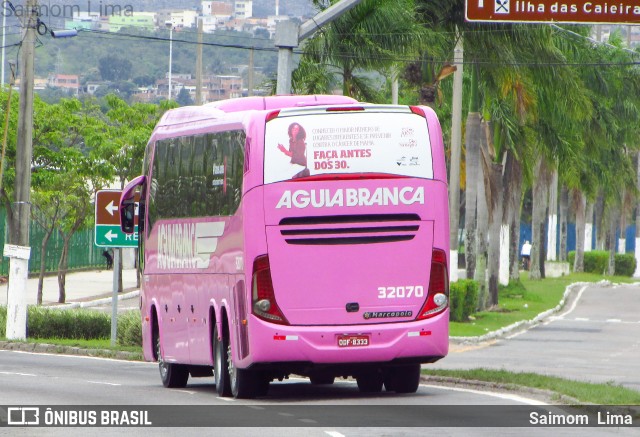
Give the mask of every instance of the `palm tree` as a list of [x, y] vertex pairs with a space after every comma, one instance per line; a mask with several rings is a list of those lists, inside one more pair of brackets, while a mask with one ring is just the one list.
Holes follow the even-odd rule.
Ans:
[[[364, 101], [376, 101], [380, 99], [372, 80], [363, 73], [374, 71], [382, 71], [390, 67], [401, 58], [414, 57], [419, 51], [425, 40], [426, 30], [415, 20], [415, 6], [413, 0], [363, 0], [360, 4], [326, 26], [312, 37], [305, 45], [301, 64], [305, 68], [309, 68], [309, 63], [320, 66], [331, 73], [342, 77], [343, 94]], [[306, 92], [311, 84], [319, 85], [317, 80], [307, 83], [308, 76], [299, 75], [294, 80], [294, 88], [299, 92]], [[330, 5], [326, 1], [314, 0], [314, 4], [322, 9]], [[323, 86], [327, 86], [332, 83], [322, 79]], [[312, 78], [321, 77], [317, 72]], [[324, 92], [332, 91], [326, 88]]]

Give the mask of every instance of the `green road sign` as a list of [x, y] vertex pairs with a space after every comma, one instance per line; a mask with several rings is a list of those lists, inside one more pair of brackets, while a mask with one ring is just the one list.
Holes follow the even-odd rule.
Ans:
[[101, 247], [138, 247], [138, 226], [135, 227], [135, 232], [132, 234], [126, 234], [122, 232], [119, 225], [95, 225], [95, 245]]

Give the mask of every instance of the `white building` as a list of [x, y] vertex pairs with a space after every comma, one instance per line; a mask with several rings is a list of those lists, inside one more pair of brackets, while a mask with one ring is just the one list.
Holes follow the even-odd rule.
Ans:
[[234, 14], [237, 19], [244, 19], [251, 18], [253, 14], [252, 12], [253, 0], [235, 0], [234, 7]]

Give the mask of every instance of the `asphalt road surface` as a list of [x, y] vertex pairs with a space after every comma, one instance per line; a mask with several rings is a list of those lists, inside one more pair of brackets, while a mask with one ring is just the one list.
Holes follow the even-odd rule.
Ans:
[[515, 372], [532, 372], [588, 382], [618, 384], [640, 391], [640, 285], [609, 286], [598, 284], [592, 284], [581, 289], [575, 301], [569, 304], [564, 312], [529, 330], [479, 347], [474, 345], [456, 348], [444, 359], [432, 365], [434, 368], [451, 369], [470, 369], [475, 368], [504, 369]]

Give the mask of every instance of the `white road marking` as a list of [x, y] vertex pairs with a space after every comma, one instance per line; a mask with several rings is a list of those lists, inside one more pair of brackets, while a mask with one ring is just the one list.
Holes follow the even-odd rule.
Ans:
[[312, 419], [297, 419], [301, 422], [311, 424], [317, 424], [318, 422]]
[[235, 400], [234, 398], [218, 397], [215, 399], [222, 400], [228, 402], [234, 402]]
[[468, 389], [453, 387], [446, 387], [434, 385], [419, 384], [421, 386], [429, 388], [440, 389], [477, 394], [488, 396], [498, 397], [497, 398], [509, 400], [529, 405], [547, 405], [546, 403], [538, 400], [527, 398], [521, 396], [501, 393]]
[[589, 321], [589, 319], [587, 318], [576, 318], [573, 320], [578, 321]]
[[198, 392], [186, 390], [175, 390], [175, 391], [184, 393], [192, 395], [194, 395]]
[[557, 318], [562, 318], [574, 311], [576, 307], [578, 302], [581, 298], [581, 297], [584, 292], [588, 287], [588, 285], [584, 285], [579, 291], [577, 296], [574, 300], [569, 309], [565, 312], [557, 316]]
[[96, 381], [86, 381], [87, 383], [96, 384], [104, 385], [115, 386], [120, 386], [123, 384], [113, 383], [104, 382]]
[[605, 321], [612, 323], [620, 323], [623, 321], [620, 319], [608, 319]]
[[331, 437], [344, 437], [346, 436], [338, 432], [334, 431], [325, 431], [325, 433], [329, 435]]
[[38, 375], [26, 373], [10, 372], [0, 372], [0, 374], [6, 375], [23, 376], [28, 376], [35, 377]]

